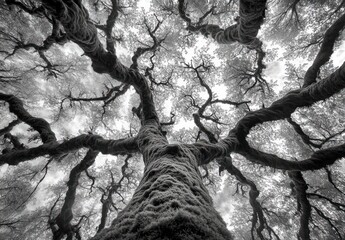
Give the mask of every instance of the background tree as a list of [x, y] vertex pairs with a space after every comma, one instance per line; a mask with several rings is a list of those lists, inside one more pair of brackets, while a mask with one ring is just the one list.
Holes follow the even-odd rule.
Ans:
[[7, 0], [1, 2], [0, 49], [1, 150], [0, 161], [0, 238], [12, 239], [233, 239], [325, 239], [343, 239], [345, 235], [344, 164], [341, 160], [345, 155], [343, 110], [345, 79], [343, 29], [345, 25], [344, 1], [215, 1], [53, 0]]

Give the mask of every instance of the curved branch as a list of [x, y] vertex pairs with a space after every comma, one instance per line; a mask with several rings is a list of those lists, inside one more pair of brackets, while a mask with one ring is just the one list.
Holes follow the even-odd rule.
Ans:
[[1, 136], [11, 131], [13, 128], [14, 127], [22, 122], [21, 120], [17, 119], [15, 121], [14, 119], [11, 123], [10, 122], [8, 126], [0, 130], [0, 136]]
[[136, 137], [132, 138], [113, 140], [106, 140], [101, 137], [96, 135], [85, 134], [65, 141], [61, 143], [53, 142], [41, 145], [37, 147], [21, 150], [12, 151], [6, 154], [0, 155], [0, 166], [6, 163], [10, 165], [16, 165], [23, 162], [42, 156], [48, 155], [53, 156], [57, 156], [71, 152], [77, 150], [81, 148], [90, 148], [103, 154], [120, 155], [124, 155], [130, 153], [134, 153], [139, 151]]
[[[138, 70], [138, 61], [139, 57], [143, 55], [145, 53], [150, 51], [155, 53], [155, 52], [161, 45], [165, 39], [166, 38], [158, 39], [155, 35], [156, 31], [157, 31], [163, 22], [164, 21], [159, 20], [157, 16], [155, 15], [157, 21], [157, 25], [155, 26], [153, 30], [152, 30], [148, 24], [146, 19], [145, 18], [144, 23], [149, 34], [152, 39], [153, 42], [151, 46], [145, 47], [138, 47], [134, 53], [134, 54], [132, 57], [132, 64], [130, 67], [130, 68]], [[152, 64], [152, 60], [151, 58], [151, 62]]]
[[281, 158], [276, 155], [260, 151], [253, 148], [248, 145], [244, 146], [241, 146], [241, 149], [235, 149], [234, 152], [238, 153], [244, 156], [249, 160], [255, 163], [258, 163], [265, 166], [269, 166], [273, 168], [287, 170], [298, 171], [317, 170], [333, 164], [337, 160], [341, 158], [345, 157], [345, 144], [343, 144], [338, 146], [332, 147], [314, 152], [309, 158], [304, 160], [298, 161], [292, 161]]
[[129, 166], [129, 159], [133, 156], [129, 155], [126, 158], [124, 163], [121, 168], [121, 173], [122, 175], [120, 179], [116, 182], [114, 180], [112, 173], [111, 174], [112, 181], [111, 182], [110, 186], [107, 187], [107, 191], [103, 191], [103, 194], [101, 199], [102, 205], [102, 211], [101, 220], [97, 230], [97, 234], [98, 233], [105, 227], [108, 214], [111, 204], [117, 211], [117, 208], [115, 208], [115, 204], [113, 202], [112, 195], [117, 192], [120, 196], [119, 190], [122, 186], [122, 183], [124, 179], [128, 179], [128, 181], [131, 174], [126, 172]]
[[288, 93], [283, 97], [272, 103], [270, 107], [261, 109], [256, 111], [250, 112], [239, 121], [234, 129], [230, 131], [229, 136], [235, 134], [239, 141], [245, 140], [245, 139], [251, 128], [259, 124], [269, 121], [279, 120], [290, 117], [290, 116], [297, 108], [309, 106], [319, 101], [324, 100], [330, 97], [341, 90], [345, 87], [345, 62], [342, 66], [328, 77], [319, 82], [308, 87], [292, 91]]
[[50, 125], [47, 121], [41, 118], [38, 118], [34, 117], [24, 109], [23, 102], [18, 98], [13, 95], [11, 95], [5, 94], [0, 92], [0, 100], [4, 100], [5, 101], [9, 104], [9, 108], [10, 112], [14, 113], [18, 118], [18, 119], [32, 127], [34, 130], [38, 131], [41, 137], [43, 143], [53, 142], [57, 141], [54, 132], [51, 130]]
[[288, 174], [291, 179], [292, 179], [296, 191], [296, 195], [299, 208], [298, 210], [301, 212], [300, 221], [300, 226], [298, 234], [298, 238], [302, 240], [310, 240], [310, 235], [309, 222], [311, 219], [311, 206], [309, 201], [307, 197], [307, 193], [306, 192], [308, 188], [307, 184], [303, 177], [302, 173], [299, 171], [291, 171]]
[[187, 29], [196, 32], [198, 31], [208, 38], [209, 35], [220, 44], [230, 44], [236, 42], [246, 46], [250, 49], [255, 49], [257, 54], [256, 62], [257, 66], [253, 73], [249, 74], [249, 78], [253, 77], [255, 81], [246, 91], [246, 93], [258, 84], [264, 93], [264, 85], [269, 89], [266, 81], [262, 76], [263, 71], [266, 67], [263, 61], [266, 54], [262, 48], [262, 42], [256, 37], [265, 17], [266, 0], [255, 1], [249, 0], [240, 0], [239, 17], [236, 18], [237, 23], [223, 30], [220, 26], [212, 24], [207, 24], [201, 25], [204, 18], [208, 14], [214, 9], [212, 8], [201, 18], [200, 18], [198, 23], [193, 23], [186, 13], [186, 7], [183, 0], [179, 0], [179, 13], [182, 19], [186, 21], [188, 26]]
[[294, 121], [293, 121], [291, 117], [288, 117], [287, 120], [291, 125], [294, 129], [297, 134], [300, 135], [301, 138], [304, 143], [308, 145], [312, 146], [316, 148], [321, 148], [322, 146], [322, 144], [316, 144], [312, 142], [310, 137], [305, 133], [299, 124]]
[[114, 53], [105, 51], [97, 35], [97, 30], [94, 24], [90, 21], [88, 12], [82, 4], [78, 4], [73, 1], [57, 1], [43, 0], [42, 2], [44, 7], [54, 16], [60, 21], [64, 28], [68, 37], [80, 47], [91, 60], [94, 71], [101, 73], [106, 73], [115, 79], [123, 83], [132, 85], [139, 94], [143, 105], [143, 112], [144, 120], [154, 120], [158, 127], [159, 123], [159, 119], [155, 107], [152, 94], [149, 86], [144, 76], [134, 69], [130, 69], [122, 64]]
[[108, 51], [115, 54], [115, 42], [113, 37], [112, 36], [112, 30], [115, 24], [115, 22], [119, 14], [119, 7], [118, 0], [111, 0], [112, 4], [112, 7], [111, 12], [108, 17], [106, 23], [105, 29], [106, 37], [106, 47]]
[[319, 74], [320, 68], [322, 66], [329, 61], [330, 58], [333, 53], [333, 49], [335, 42], [344, 28], [345, 26], [345, 14], [344, 14], [336, 20], [328, 29], [325, 33], [323, 41], [318, 53], [313, 63], [308, 69], [305, 75], [304, 80], [303, 87], [306, 87], [316, 82], [317, 75]]
[[256, 232], [260, 239], [264, 240], [266, 238], [262, 235], [265, 228], [269, 234], [269, 235], [273, 234], [278, 240], [280, 239], [274, 230], [268, 224], [261, 205], [257, 199], [260, 193], [255, 183], [251, 180], [245, 177], [239, 169], [235, 167], [232, 163], [231, 157], [221, 158], [216, 160], [220, 165], [219, 171], [226, 170], [232, 175], [235, 176], [238, 181], [249, 186], [250, 188], [249, 192], [250, 204], [253, 210], [252, 227], [251, 226], [252, 239], [255, 239], [253, 234], [254, 230], [259, 220], [259, 225], [256, 229]]
[[211, 143], [217, 143], [217, 140], [214, 134], [201, 123], [199, 114], [195, 113], [193, 114], [194, 122], [198, 127], [200, 130], [201, 131], [206, 134], [208, 138]]
[[51, 223], [55, 222], [58, 225], [59, 229], [53, 233], [54, 237], [67, 235], [68, 238], [78, 231], [78, 228], [75, 228], [71, 223], [73, 218], [73, 214], [72, 209], [75, 201], [75, 197], [79, 179], [81, 173], [89, 168], [94, 162], [99, 152], [97, 151], [89, 150], [81, 162], [72, 169], [70, 173], [69, 180], [67, 183], [68, 188], [62, 208], [58, 216]]
[[266, 0], [257, 1], [245, 0], [240, 0], [239, 17], [236, 19], [237, 23], [225, 29], [220, 28], [218, 25], [207, 24], [203, 26], [200, 30], [201, 33], [206, 36], [211, 35], [218, 43], [225, 44], [230, 44], [236, 42], [238, 42], [252, 49], [258, 49], [262, 47], [262, 42], [256, 37], [265, 17]]

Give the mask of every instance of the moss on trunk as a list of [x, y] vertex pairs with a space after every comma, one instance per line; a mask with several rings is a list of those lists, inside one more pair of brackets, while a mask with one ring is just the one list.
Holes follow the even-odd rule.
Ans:
[[183, 240], [210, 239], [215, 240], [232, 239], [231, 235], [227, 229], [224, 222], [213, 206], [212, 200], [202, 182], [201, 176], [197, 167], [197, 163], [194, 157], [181, 156], [166, 154], [155, 159], [148, 159], [143, 178], [132, 199], [128, 205], [118, 216], [113, 222], [110, 228], [105, 229], [93, 238], [94, 240], [119, 239], [140, 239], [144, 240], [159, 239], [179, 239]]

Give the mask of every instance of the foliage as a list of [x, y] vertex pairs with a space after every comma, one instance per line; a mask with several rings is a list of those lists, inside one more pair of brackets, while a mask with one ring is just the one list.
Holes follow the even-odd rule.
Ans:
[[0, 115], [0, 177], [0, 238], [17, 239], [88, 239], [109, 225], [130, 200], [142, 177], [146, 148], [140, 139], [151, 136], [142, 136], [146, 126], [154, 121], [160, 135], [165, 137], [172, 146], [184, 146], [198, 157], [199, 170], [219, 212], [236, 239], [344, 239], [345, 233], [345, 180], [343, 159], [345, 126], [343, 115], [345, 77], [343, 29], [345, 25], [344, 1], [306, 1], [296, 0], [248, 1], [198, 1], [66, 0], [43, 1], [23, 0], [8, 0], [0, 2]]

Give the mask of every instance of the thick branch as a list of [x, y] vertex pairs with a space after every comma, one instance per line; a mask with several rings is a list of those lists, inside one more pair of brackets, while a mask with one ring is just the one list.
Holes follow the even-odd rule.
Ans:
[[59, 230], [53, 233], [55, 238], [55, 236], [67, 235], [69, 240], [74, 234], [79, 229], [71, 224], [73, 217], [72, 209], [75, 201], [76, 190], [78, 185], [79, 178], [81, 173], [89, 168], [94, 162], [99, 152], [97, 151], [89, 150], [86, 155], [81, 162], [72, 169], [70, 173], [69, 180], [67, 183], [68, 187], [63, 205], [59, 215], [56, 217], [55, 221], [59, 228]]
[[310, 170], [317, 170], [333, 164], [337, 160], [345, 156], [345, 144], [343, 144], [338, 146], [332, 147], [314, 152], [309, 158], [304, 160], [298, 161], [294, 161], [288, 160], [281, 158], [276, 155], [263, 152], [250, 147], [248, 145], [234, 151], [244, 156], [249, 160], [256, 163], [278, 169], [291, 170], [305, 171]]
[[321, 66], [322, 66], [329, 61], [330, 58], [333, 53], [333, 49], [335, 42], [344, 28], [345, 26], [345, 14], [344, 14], [336, 20], [328, 29], [325, 33], [323, 41], [318, 53], [313, 63], [309, 68], [305, 74], [303, 87], [309, 86], [311, 84], [316, 82], [317, 74], [318, 76]]
[[107, 20], [106, 25], [105, 31], [107, 40], [106, 42], [107, 46], [107, 50], [112, 53], [115, 53], [114, 40], [112, 36], [112, 30], [115, 24], [115, 22], [119, 14], [118, 13], [118, 8], [119, 8], [118, 4], [118, 0], [112, 0], [112, 8]]
[[17, 139], [19, 138], [15, 136], [10, 133], [6, 133], [4, 136], [4, 138], [6, 138], [10, 140], [12, 144], [14, 149], [18, 150], [25, 149], [24, 144], [23, 144]]
[[101, 152], [102, 154], [121, 155], [138, 152], [137, 137], [133, 138], [114, 140], [106, 140], [99, 136], [95, 135], [85, 134], [65, 141], [61, 143], [53, 142], [41, 145], [37, 147], [23, 150], [12, 151], [6, 154], [0, 155], [0, 166], [6, 163], [10, 165], [16, 165], [22, 162], [37, 158], [38, 157], [48, 155], [53, 156], [57, 156], [71, 152], [79, 149], [84, 147], [87, 148], [91, 148], [92, 150]]
[[307, 193], [306, 192], [308, 188], [307, 184], [303, 177], [302, 173], [299, 171], [291, 171], [288, 173], [294, 184], [294, 187], [296, 191], [296, 194], [298, 205], [300, 209], [297, 209], [301, 212], [300, 221], [300, 226], [298, 234], [298, 238], [302, 240], [310, 240], [310, 236], [309, 221], [311, 218], [311, 206], [307, 197]]
[[[227, 138], [220, 140], [216, 145], [208, 144], [207, 147], [199, 143], [195, 143], [193, 147], [197, 147], [194, 151], [199, 156], [201, 164], [206, 164], [215, 158], [227, 155], [234, 150], [239, 153], [250, 158], [251, 161], [258, 162], [264, 165], [287, 170], [299, 170], [303, 171], [307, 170], [318, 169], [332, 164], [338, 159], [345, 156], [345, 145], [341, 145], [336, 147], [321, 150], [315, 153], [307, 160], [300, 162], [287, 161], [272, 154], [268, 154], [255, 150], [247, 145], [246, 137], [252, 128], [257, 125], [265, 122], [279, 120], [287, 118], [299, 107], [304, 107], [309, 106], [321, 100], [325, 100], [345, 87], [345, 62], [341, 67], [328, 77], [308, 87], [296, 90], [290, 92], [280, 99], [274, 102], [270, 107], [247, 113], [228, 134]], [[330, 154], [328, 159], [327, 154]]]
[[37, 118], [32, 116], [24, 109], [23, 102], [19, 99], [13, 95], [9, 95], [2, 93], [0, 93], [0, 100], [6, 101], [9, 104], [9, 108], [10, 112], [14, 113], [18, 118], [18, 119], [32, 127], [34, 130], [38, 131], [41, 137], [43, 143], [53, 142], [56, 141], [55, 133], [51, 130], [50, 125], [47, 121], [41, 118]]
[[13, 128], [14, 127], [22, 122], [21, 120], [17, 119], [15, 121], [14, 119], [11, 123], [10, 122], [8, 126], [0, 130], [0, 136], [1, 136], [11, 131]]
[[231, 131], [229, 135], [234, 134], [236, 135], [239, 141], [245, 140], [245, 138], [249, 132], [251, 128], [255, 126], [264, 122], [279, 120], [290, 117], [290, 116], [296, 109], [296, 108], [309, 106], [321, 100], [325, 100], [341, 90], [345, 87], [345, 62], [341, 67], [328, 77], [317, 83], [309, 86], [309, 87], [296, 90], [290, 92], [280, 99], [272, 103], [270, 107], [261, 109], [256, 111], [250, 112], [238, 122], [235, 128]]
[[238, 42], [249, 47], [251, 49], [257, 49], [261, 48], [262, 42], [256, 37], [263, 21], [265, 16], [266, 0], [257, 1], [245, 0], [241, 0], [240, 3], [239, 14], [239, 18], [237, 19], [237, 23], [225, 29], [220, 28], [218, 25], [205, 24], [200, 30], [202, 34], [206, 35], [211, 35], [218, 43], [227, 44], [235, 42]]
[[118, 59], [114, 53], [105, 51], [99, 39], [98, 39], [96, 27], [91, 22], [87, 11], [82, 4], [78, 4], [73, 1], [54, 1], [42, 0], [43, 4], [45, 8], [60, 21], [64, 28], [68, 37], [74, 42], [82, 48], [85, 53], [91, 60], [93, 69], [99, 73], [106, 73], [115, 79], [126, 84], [133, 85], [136, 90], [139, 94], [143, 105], [144, 120], [154, 119], [158, 126], [159, 122], [153, 101], [153, 97], [148, 84], [144, 76], [137, 71], [124, 66]]

